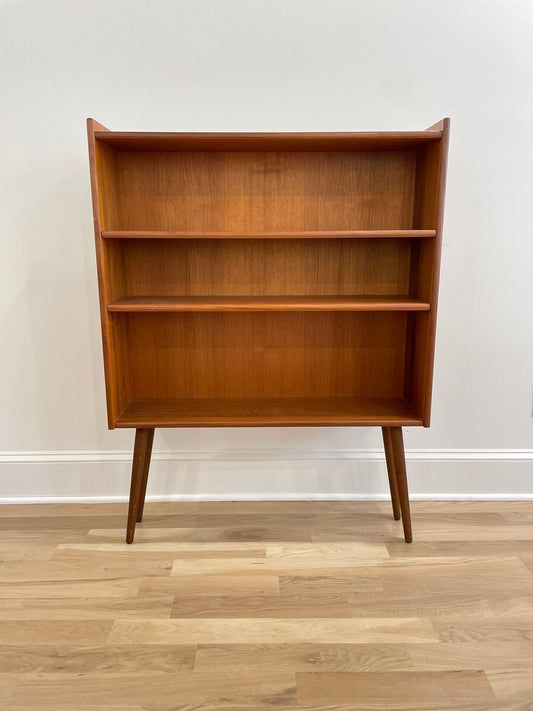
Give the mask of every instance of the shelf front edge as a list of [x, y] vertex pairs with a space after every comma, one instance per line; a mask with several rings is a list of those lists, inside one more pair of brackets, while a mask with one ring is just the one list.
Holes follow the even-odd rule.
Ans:
[[183, 231], [161, 230], [105, 230], [101, 232], [101, 238], [106, 239], [344, 239], [409, 238], [429, 238], [437, 236], [435, 230], [343, 230], [293, 231], [258, 231], [240, 232], [218, 231]]
[[270, 296], [239, 296], [198, 297], [190, 296], [162, 297], [152, 296], [124, 297], [107, 305], [107, 311], [111, 313], [171, 313], [194, 312], [283, 312], [350, 311], [354, 312], [429, 311], [431, 307], [429, 303], [409, 296], [371, 297], [330, 296], [318, 295], [314, 297], [282, 296], [278, 297]]

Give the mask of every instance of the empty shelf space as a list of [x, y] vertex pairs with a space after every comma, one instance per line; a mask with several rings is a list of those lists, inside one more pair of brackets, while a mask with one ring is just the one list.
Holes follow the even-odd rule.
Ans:
[[426, 311], [430, 310], [430, 304], [414, 297], [404, 296], [131, 296], [122, 298], [107, 305], [108, 312], [179, 312], [202, 311]]
[[377, 132], [302, 133], [170, 133], [95, 131], [94, 136], [96, 140], [119, 151], [307, 151], [353, 151], [394, 150], [411, 149], [424, 144], [441, 139], [444, 132], [440, 130]]
[[115, 427], [245, 426], [409, 426], [422, 425], [423, 421], [406, 401], [400, 398], [342, 398], [216, 398], [140, 399], [131, 400], [115, 422]]
[[105, 230], [101, 232], [102, 238], [107, 239], [327, 239], [344, 238], [348, 239], [367, 238], [427, 238], [436, 236], [436, 230], [338, 230], [328, 231], [324, 230], [304, 231], [245, 231], [241, 232], [221, 231], [180, 231], [158, 230]]

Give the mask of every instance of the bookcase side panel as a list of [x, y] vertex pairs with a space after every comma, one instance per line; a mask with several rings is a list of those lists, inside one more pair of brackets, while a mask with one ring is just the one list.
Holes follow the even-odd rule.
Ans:
[[427, 370], [426, 395], [424, 426], [429, 428], [431, 411], [433, 374], [434, 367], [437, 315], [441, 257], [442, 251], [445, 196], [447, 168], [450, 127], [450, 118], [444, 118], [443, 123], [441, 145], [438, 188], [437, 222], [436, 227], [435, 251], [431, 303], [431, 310], [428, 314], [429, 322], [429, 339], [430, 343]]
[[439, 187], [441, 175], [442, 151], [442, 139], [419, 147], [416, 152], [416, 167], [412, 225], [413, 229], [437, 229], [439, 192]]
[[424, 420], [424, 426], [428, 427], [430, 423], [433, 371], [437, 313], [440, 264], [442, 244], [442, 230], [449, 130], [449, 119], [445, 119], [443, 125], [443, 135], [441, 140], [429, 143], [418, 151], [413, 220], [413, 229], [433, 228], [437, 231], [435, 239], [421, 239], [411, 269], [412, 275], [410, 293], [430, 303], [430, 311], [424, 314], [410, 315], [410, 329], [408, 338], [412, 341], [407, 349], [406, 371], [410, 370], [409, 379], [406, 378], [407, 388], [406, 397]]
[[124, 275], [122, 253], [115, 245], [106, 243], [101, 237], [101, 230], [114, 222], [117, 209], [114, 150], [108, 146], [94, 140], [94, 131], [90, 121], [88, 122], [90, 163], [95, 233], [95, 241], [99, 284], [100, 310], [103, 343], [104, 365], [108, 418], [108, 425], [112, 430], [116, 419], [128, 401], [127, 391], [123, 383], [128, 371], [123, 365], [126, 358], [124, 331], [123, 325], [111, 318], [107, 312], [107, 304], [124, 291]]
[[109, 386], [112, 390], [114, 397], [115, 409], [114, 422], [126, 406], [131, 399], [131, 370], [129, 366], [129, 356], [127, 334], [127, 326], [123, 319], [118, 318], [116, 314], [108, 314], [110, 332], [112, 339], [112, 347], [113, 359], [106, 373], [106, 383], [109, 382]]
[[428, 379], [428, 374], [431, 320], [427, 311], [422, 314], [416, 314], [412, 313], [408, 315], [405, 381], [406, 388], [405, 393], [405, 398], [423, 419], [426, 414], [426, 391]]

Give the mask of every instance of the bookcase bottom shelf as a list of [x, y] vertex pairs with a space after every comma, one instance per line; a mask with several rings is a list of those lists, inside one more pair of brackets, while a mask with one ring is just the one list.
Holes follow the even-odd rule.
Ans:
[[265, 426], [414, 426], [423, 424], [423, 420], [403, 398], [342, 398], [215, 398], [139, 399], [131, 400], [115, 422], [115, 427], [124, 428], [170, 427]]

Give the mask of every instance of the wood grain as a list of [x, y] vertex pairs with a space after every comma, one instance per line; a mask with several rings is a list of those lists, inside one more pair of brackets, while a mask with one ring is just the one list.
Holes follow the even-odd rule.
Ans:
[[225, 559], [219, 556], [216, 560], [208, 559], [181, 559], [175, 560], [171, 575], [181, 575], [201, 573], [208, 571], [215, 574], [226, 572], [232, 573], [237, 570], [246, 574], [253, 573], [261, 573], [283, 575], [289, 572], [299, 574], [311, 574], [318, 569], [336, 569], [342, 571], [348, 569], [356, 574], [375, 574], [375, 567], [365, 568], [361, 563], [361, 558], [357, 556], [343, 555], [332, 556], [334, 555], [316, 556], [311, 555], [307, 556], [286, 556], [254, 558], [248, 557], [244, 561], [237, 557]]
[[85, 640], [78, 641], [73, 641], [69, 644], [35, 644], [21, 645], [13, 655], [13, 647], [7, 644], [0, 646], [0, 668], [3, 674], [24, 674], [26, 679], [31, 674], [53, 674], [57, 676], [76, 675], [80, 676], [95, 675], [154, 673], [168, 674], [181, 670], [193, 670], [196, 652], [196, 645], [167, 646], [114, 647], [108, 644], [91, 644]]
[[110, 632], [114, 623], [108, 620], [102, 621], [30, 620], [2, 620], [2, 643], [9, 646], [13, 646], [74, 644], [82, 641], [85, 645], [103, 644], [108, 640]]
[[[253, 152], [181, 151], [172, 152], [114, 151], [117, 222], [111, 223], [111, 214], [103, 229], [191, 231], [323, 231], [412, 229], [416, 159], [415, 150], [402, 151], [322, 152], [282, 151]], [[434, 225], [419, 225], [420, 229], [435, 229]]]
[[414, 226], [422, 225], [436, 228], [436, 240], [430, 244], [426, 241], [416, 243], [419, 251], [417, 275], [416, 293], [432, 302], [432, 310], [421, 318], [412, 317], [415, 324], [410, 369], [411, 377], [409, 381], [410, 390], [409, 397], [417, 409], [424, 413], [424, 426], [429, 428], [431, 413], [432, 389], [441, 257], [443, 237], [443, 226], [448, 153], [450, 130], [450, 119], [446, 118], [442, 123], [442, 140], [428, 145], [423, 158], [423, 167], [417, 164], [417, 174], [420, 183], [415, 186], [415, 199]]
[[389, 502], [214, 502], [183, 504], [147, 504], [135, 547], [122, 543], [124, 504], [1, 507], [0, 563], [0, 702], [4, 711], [140, 711], [144, 708], [250, 711], [275, 707], [313, 711], [342, 711], [385, 708], [397, 711], [525, 711], [531, 706], [533, 655], [533, 574], [531, 568], [531, 502], [413, 502], [411, 508], [418, 539], [410, 546], [400, 543], [398, 524], [392, 520]]
[[410, 230], [336, 230], [280, 231], [261, 231], [257, 232], [247, 231], [242, 232], [218, 231], [205, 231], [147, 230], [102, 230], [101, 235], [103, 239], [223, 239], [325, 239], [329, 238], [336, 239], [343, 239], [409, 238], [415, 237], [419, 238], [436, 236], [436, 230], [420, 229]]
[[488, 673], [491, 669], [523, 671], [531, 668], [533, 647], [529, 642], [514, 642], [495, 645], [488, 642], [454, 643], [403, 643], [369, 644], [365, 643], [345, 644], [254, 644], [244, 643], [228, 645], [224, 644], [198, 645], [194, 669], [200, 670], [216, 668], [231, 673], [247, 670], [272, 670], [316, 673], [327, 672], [428, 672], [485, 669]]
[[108, 409], [108, 424], [111, 428], [122, 406], [125, 397], [120, 381], [113, 374], [122, 369], [125, 355], [121, 324], [108, 319], [105, 304], [114, 298], [117, 291], [122, 291], [123, 272], [120, 255], [114, 247], [106, 248], [101, 237], [101, 230], [107, 226], [107, 220], [112, 224], [117, 218], [116, 181], [116, 171], [113, 149], [95, 139], [96, 131], [107, 133], [105, 128], [92, 119], [87, 119], [87, 127], [94, 229], [100, 303], [100, 311]]
[[431, 305], [413, 297], [403, 296], [364, 297], [312, 296], [197, 296], [127, 296], [107, 305], [108, 312], [183, 312], [206, 311], [348, 311], [428, 311]]
[[194, 619], [183, 619], [140, 621], [116, 620], [108, 639], [110, 643], [123, 645], [134, 644], [179, 644], [238, 643], [245, 636], [249, 643], [268, 643], [323, 642], [329, 643], [364, 642], [424, 642], [437, 640], [429, 619], [364, 619], [302, 618], [295, 620], [288, 618], [254, 619], [233, 619], [207, 618], [202, 620]]
[[314, 673], [296, 672], [299, 703], [351, 703], [354, 709], [382, 709], [387, 700], [393, 698], [395, 703], [412, 704], [411, 708], [443, 709], [443, 702], [447, 708], [467, 703], [473, 698], [486, 702], [496, 701], [495, 695], [483, 671], [461, 671], [445, 672], [375, 672], [371, 674], [330, 672]]
[[129, 619], [140, 618], [169, 618], [175, 599], [175, 595], [161, 596], [155, 596], [143, 595], [135, 596], [133, 592], [128, 596], [122, 597], [65, 597], [58, 595], [52, 597], [49, 590], [50, 597], [39, 598], [22, 594], [19, 598], [0, 598], [0, 619], [21, 620], [100, 620], [125, 618]]
[[413, 541], [401, 426], [429, 424], [449, 123], [449, 118], [423, 132], [270, 134], [113, 133], [90, 118], [87, 124], [109, 427], [136, 427], [126, 540], [133, 542], [136, 523], [142, 520], [154, 428], [184, 426], [384, 426], [394, 517], [401, 515], [405, 541]]
[[[144, 425], [119, 416], [135, 401], [143, 400], [145, 409], [182, 397], [220, 399], [223, 410], [232, 398], [257, 398], [255, 410], [269, 410], [259, 401], [282, 397], [327, 398], [335, 404], [337, 398], [398, 398], [410, 405], [416, 421], [405, 419], [401, 405], [395, 421], [367, 423], [388, 426], [428, 424], [431, 359], [434, 342], [436, 293], [448, 124], [422, 132], [233, 134], [139, 133], [110, 132], [89, 118], [88, 129], [109, 427], [180, 426], [179, 418], [143, 418]], [[313, 421], [303, 417], [299, 425], [344, 425], [331, 410]], [[250, 424], [247, 412], [233, 412], [233, 424]], [[253, 425], [294, 424], [270, 421], [267, 415], [255, 419]], [[209, 426], [228, 425], [224, 417], [208, 421]]]
[[138, 594], [142, 596], [163, 596], [184, 594], [197, 597], [209, 596], [223, 594], [235, 597], [254, 595], [269, 596], [279, 593], [279, 577], [275, 575], [237, 574], [224, 574], [220, 575], [208, 573], [178, 577], [142, 578], [138, 580]]
[[90, 118], [95, 125], [97, 139], [119, 150], [158, 151], [199, 151], [212, 150], [216, 151], [287, 150], [313, 151], [328, 150], [399, 150], [438, 140], [442, 137], [443, 126], [422, 131], [378, 132], [347, 132], [325, 133], [318, 132], [292, 133], [184, 133], [170, 132], [166, 133], [142, 132], [109, 132]]
[[[290, 525], [288, 518], [286, 526], [254, 525], [252, 521], [242, 522], [235, 525], [221, 527], [205, 525], [171, 528], [138, 528], [136, 534], [136, 543], [143, 542], [154, 543], [158, 541], [165, 542], [172, 540], [178, 541], [205, 542], [250, 541], [257, 542], [268, 541], [311, 541], [311, 534], [308, 528]], [[93, 529], [88, 532], [87, 539], [94, 543], [115, 543], [124, 541], [123, 532], [117, 529]]]
[[[356, 398], [344, 397], [332, 398], [320, 397], [310, 398], [292, 397], [262, 398], [255, 397], [225, 398], [201, 397], [197, 398], [178, 397], [170, 399], [135, 398], [129, 402], [115, 422], [116, 427], [161, 427], [258, 426], [320, 426], [324, 425], [345, 426], [361, 426], [416, 425], [422, 423], [417, 414], [401, 397]], [[210, 384], [186, 379], [179, 382], [174, 374], [176, 389], [196, 387], [204, 389]], [[229, 383], [220, 376], [212, 387], [224, 388]], [[162, 371], [154, 370], [152, 382], [156, 379], [163, 387]], [[289, 389], [298, 386], [288, 378], [279, 386]], [[241, 389], [254, 387], [252, 383], [241, 379]], [[310, 374], [316, 376], [316, 388], [321, 387], [318, 372]], [[229, 373], [227, 368], [226, 372], [235, 382], [238, 372]], [[229, 365], [229, 351], [223, 359]], [[295, 372], [292, 368], [287, 375]], [[256, 383], [255, 387], [262, 387]]]
[[112, 297], [156, 295], [162, 297], [175, 295], [196, 296], [314, 296], [318, 295], [341, 296], [354, 296], [407, 295], [410, 288], [410, 258], [413, 239], [391, 237], [377, 240], [367, 239], [354, 240], [340, 239], [318, 240], [288, 239], [281, 240], [261, 239], [250, 240], [220, 239], [146, 240], [140, 239], [120, 240], [113, 246], [123, 265], [124, 277]]
[[136, 522], [141, 520], [144, 504], [144, 497], [146, 489], [154, 432], [154, 428], [137, 428], [136, 431], [132, 467], [127, 525], [126, 542], [130, 545], [133, 541], [135, 532]]
[[409, 499], [405, 457], [402, 427], [395, 426], [389, 428], [390, 436], [390, 442], [392, 450], [398, 492], [398, 496], [405, 541], [410, 544], [413, 539], [410, 512], [410, 504]]
[[533, 698], [533, 681], [532, 666], [526, 669], [501, 669], [487, 672], [488, 679], [498, 699], [507, 703], [514, 702], [521, 702], [526, 698], [530, 706]]
[[264, 409], [268, 410], [269, 400], [279, 398], [300, 398], [304, 406], [306, 398], [324, 398], [331, 401], [330, 418], [335, 414], [335, 405], [342, 406], [344, 401], [335, 398], [368, 398], [368, 406], [376, 398], [399, 398], [399, 406], [403, 401], [406, 312], [336, 312], [317, 312], [195, 313], [111, 314], [113, 318], [120, 319], [126, 327], [128, 343], [128, 366], [124, 373], [130, 400], [141, 399], [203, 398], [222, 399], [221, 408], [229, 406], [232, 398], [255, 398], [264, 400]]
[[73, 675], [40, 675], [36, 678], [28, 678], [23, 686], [16, 687], [9, 698], [12, 708], [28, 708], [37, 698], [39, 706], [47, 705], [57, 709], [73, 708], [64, 702], [71, 694], [84, 699], [84, 703], [91, 708], [105, 709], [105, 705], [129, 709], [133, 708], [148, 709], [183, 708], [184, 704], [198, 708], [218, 708], [220, 703], [223, 708], [233, 703], [250, 709], [256, 704], [271, 708], [296, 703], [296, 687], [294, 673], [263, 673], [256, 675], [248, 675], [235, 684], [235, 679], [224, 674], [209, 672], [179, 672], [163, 674], [148, 672], [134, 674], [128, 673], [77, 677], [73, 686]]

